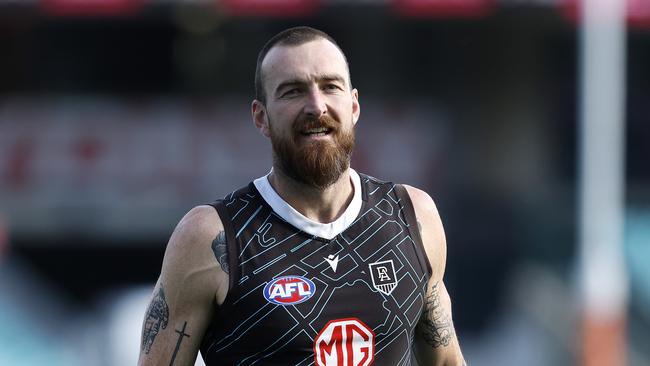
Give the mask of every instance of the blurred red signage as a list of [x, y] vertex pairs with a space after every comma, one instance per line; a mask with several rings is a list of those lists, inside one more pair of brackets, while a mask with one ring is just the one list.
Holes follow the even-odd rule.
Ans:
[[320, 5], [320, 0], [217, 0], [217, 6], [226, 13], [233, 16], [261, 16], [284, 17], [294, 17], [311, 15], [317, 10]]
[[144, 0], [40, 0], [40, 6], [48, 15], [65, 16], [118, 16], [133, 15], [142, 7]]
[[392, 7], [402, 16], [426, 18], [431, 17], [479, 17], [489, 15], [496, 6], [496, 0], [391, 0]]
[[[619, 0], [626, 2], [626, 17], [628, 25], [635, 28], [643, 28], [650, 29], [650, 0]], [[563, 0], [562, 10], [563, 16], [576, 23], [579, 18], [580, 8], [584, 0]]]

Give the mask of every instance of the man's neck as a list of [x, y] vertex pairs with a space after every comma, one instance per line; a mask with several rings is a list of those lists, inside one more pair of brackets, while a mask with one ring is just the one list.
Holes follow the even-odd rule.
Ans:
[[324, 189], [320, 189], [298, 182], [284, 174], [278, 169], [274, 167], [272, 171], [268, 176], [269, 183], [280, 197], [284, 200], [292, 207], [306, 217], [314, 221], [322, 223], [329, 223], [334, 221], [342, 215], [350, 203], [354, 195], [354, 187], [351, 180], [349, 168], [344, 171], [336, 182]]

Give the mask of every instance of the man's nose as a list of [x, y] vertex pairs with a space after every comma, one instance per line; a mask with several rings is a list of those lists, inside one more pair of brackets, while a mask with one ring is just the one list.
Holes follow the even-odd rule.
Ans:
[[318, 118], [327, 113], [327, 105], [324, 97], [322, 93], [319, 88], [314, 88], [309, 91], [304, 109], [304, 113], [310, 116]]

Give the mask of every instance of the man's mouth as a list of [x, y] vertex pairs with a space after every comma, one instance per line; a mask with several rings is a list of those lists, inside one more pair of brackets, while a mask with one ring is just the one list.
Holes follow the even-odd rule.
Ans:
[[324, 136], [330, 133], [331, 131], [332, 130], [326, 127], [319, 127], [317, 128], [313, 128], [301, 131], [302, 136]]

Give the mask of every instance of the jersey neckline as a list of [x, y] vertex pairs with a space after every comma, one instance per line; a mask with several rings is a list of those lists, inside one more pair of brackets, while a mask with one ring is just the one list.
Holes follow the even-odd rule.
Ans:
[[320, 223], [310, 219], [300, 213], [279, 196], [268, 180], [268, 176], [271, 172], [264, 176], [254, 180], [254, 184], [261, 196], [277, 215], [295, 227], [309, 234], [329, 240], [331, 240], [344, 231], [357, 219], [362, 207], [362, 197], [360, 175], [350, 167], [349, 173], [354, 189], [353, 198], [342, 215], [334, 221], [329, 223]]

